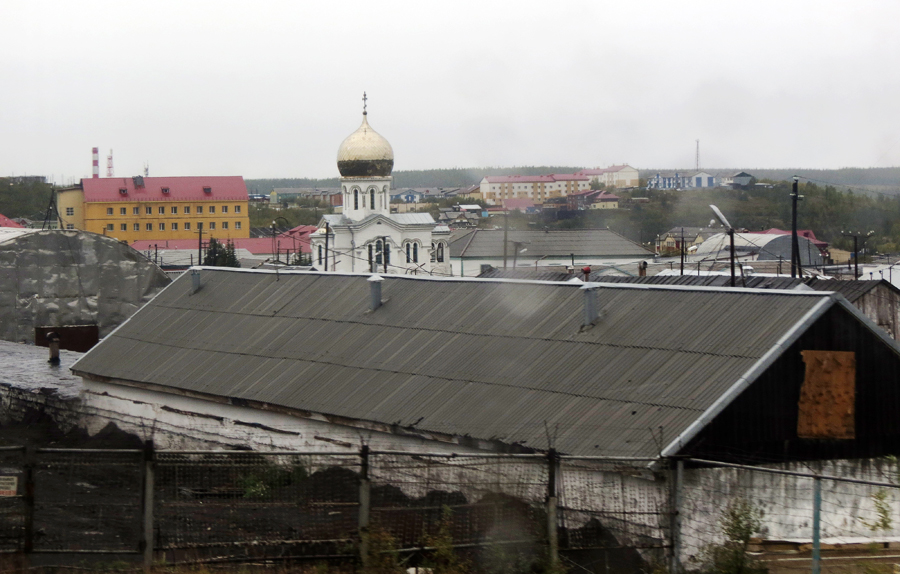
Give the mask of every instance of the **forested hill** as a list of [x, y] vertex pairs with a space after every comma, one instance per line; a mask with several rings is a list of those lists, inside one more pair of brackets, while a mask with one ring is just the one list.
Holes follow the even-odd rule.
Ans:
[[[761, 180], [787, 181], [794, 175], [799, 175], [810, 181], [865, 190], [892, 193], [900, 193], [900, 167], [885, 168], [849, 168], [826, 170], [796, 168], [774, 169], [739, 168], [702, 168], [710, 174], [728, 175], [744, 171]], [[478, 184], [485, 175], [537, 175], [553, 173], [572, 173], [583, 168], [570, 166], [523, 166], [502, 168], [498, 167], [395, 171], [393, 188], [463, 187]], [[327, 179], [294, 178], [246, 179], [249, 192], [267, 194], [275, 188], [337, 187], [339, 179], [335, 177]], [[694, 169], [666, 169], [640, 169], [640, 175], [645, 178], [659, 172], [671, 172], [692, 173]]]
[[[524, 166], [501, 168], [497, 167], [394, 171], [393, 188], [464, 187], [477, 184], [487, 175], [537, 175], [555, 173], [570, 173], [583, 169], [582, 167], [562, 166]], [[245, 179], [249, 193], [269, 193], [275, 188], [337, 187], [340, 181], [337, 177], [328, 179], [290, 178], [268, 179]]]

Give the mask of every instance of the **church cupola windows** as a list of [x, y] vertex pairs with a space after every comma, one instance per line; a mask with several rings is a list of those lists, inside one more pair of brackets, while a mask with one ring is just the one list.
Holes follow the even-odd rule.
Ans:
[[369, 190], [370, 198], [370, 209], [374, 210], [375, 208], [375, 190], [374, 188]]
[[358, 188], [353, 190], [354, 196], [354, 209], [357, 210], [359, 209], [359, 192]]

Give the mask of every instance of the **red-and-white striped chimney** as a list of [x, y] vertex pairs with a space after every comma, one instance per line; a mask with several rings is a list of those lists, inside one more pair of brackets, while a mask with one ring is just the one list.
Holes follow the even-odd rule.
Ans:
[[92, 171], [92, 178], [99, 178], [99, 147], [92, 147], [92, 160], [93, 164]]

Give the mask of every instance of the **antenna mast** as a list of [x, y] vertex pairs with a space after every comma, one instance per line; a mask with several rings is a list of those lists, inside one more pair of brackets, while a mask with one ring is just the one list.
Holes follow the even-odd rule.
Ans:
[[109, 154], [107, 157], [107, 177], [110, 178], [114, 177], [113, 160], [113, 151], [111, 148]]
[[99, 147], [92, 147], [92, 178], [99, 178]]
[[699, 139], [697, 139], [696, 142], [696, 147], [695, 170], [699, 172], [700, 170], [700, 158], [699, 143]]

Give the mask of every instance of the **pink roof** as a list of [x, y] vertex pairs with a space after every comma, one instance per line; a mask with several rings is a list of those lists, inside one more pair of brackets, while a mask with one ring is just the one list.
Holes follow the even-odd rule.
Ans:
[[24, 228], [24, 226], [1, 214], [0, 215], [0, 227]]
[[606, 191], [602, 191], [595, 199], [595, 201], [618, 201], [620, 198], [614, 194]]
[[601, 175], [606, 173], [617, 172], [629, 166], [625, 165], [619, 165], [617, 166], [611, 166], [607, 168], [597, 169], [583, 169], [576, 173], [589, 176]]
[[[248, 201], [248, 193], [243, 178], [239, 176], [211, 176], [207, 177], [143, 177], [144, 186], [136, 189], [132, 178], [101, 178], [81, 179], [85, 202], [155, 201]], [[210, 188], [210, 193], [205, 193], [204, 188]], [[163, 193], [163, 188], [168, 189], [168, 193]], [[125, 189], [126, 193], [121, 193], [120, 189]]]
[[503, 204], [504, 208], [509, 209], [521, 209], [523, 210], [535, 206], [534, 202], [528, 199], [520, 198], [504, 199]]
[[[162, 250], [168, 249], [177, 250], [189, 250], [198, 248], [198, 241], [194, 239], [174, 240], [139, 240], [130, 244], [134, 249], [140, 251], [145, 251], [157, 249]], [[239, 238], [230, 240], [234, 244], [235, 249], [245, 249], [255, 255], [266, 255], [274, 253], [272, 237], [266, 238]], [[296, 238], [282, 234], [276, 237], [275, 247], [281, 251], [295, 251], [298, 245], [302, 252], [310, 252], [308, 235], [302, 238]], [[220, 241], [225, 242], [229, 241], [222, 238]]]
[[578, 174], [548, 174], [550, 175], [528, 176], [522, 176], [518, 175], [508, 176], [486, 176], [488, 183], [526, 183], [543, 182], [566, 181], [589, 181], [588, 177]]
[[489, 183], [521, 183], [544, 182], [550, 182], [554, 181], [553, 176], [549, 175], [533, 176], [526, 176], [515, 175], [511, 176], [487, 176], [486, 178]]

